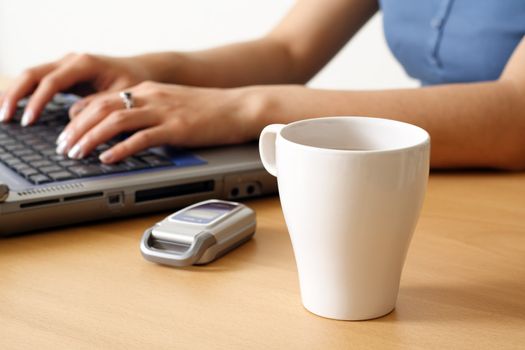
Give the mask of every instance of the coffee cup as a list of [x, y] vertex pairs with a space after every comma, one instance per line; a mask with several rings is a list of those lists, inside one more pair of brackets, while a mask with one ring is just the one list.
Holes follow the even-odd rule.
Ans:
[[307, 310], [323, 317], [342, 320], [360, 320], [376, 318], [391, 312], [395, 306], [401, 274], [408, 249], [424, 199], [428, 179], [429, 167], [430, 137], [426, 131], [414, 125], [392, 120], [378, 118], [344, 116], [302, 120], [287, 125], [275, 124], [265, 127], [260, 136], [259, 145], [261, 159], [267, 171], [277, 177], [280, 201], [291, 240], [298, 271], [302, 303]]

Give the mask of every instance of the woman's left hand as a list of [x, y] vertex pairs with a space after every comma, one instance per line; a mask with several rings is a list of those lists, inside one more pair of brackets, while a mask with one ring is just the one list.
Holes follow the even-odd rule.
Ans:
[[144, 149], [162, 145], [185, 146], [189, 147], [239, 143], [255, 138], [257, 131], [252, 118], [241, 109], [239, 89], [224, 89], [198, 88], [149, 82], [145, 82], [126, 90], [133, 94], [134, 108], [126, 109], [118, 93], [113, 92], [100, 95], [88, 100], [87, 105], [71, 121], [57, 140], [57, 154], [67, 154], [71, 158], [79, 159], [88, 155], [99, 145], [124, 132], [136, 132], [100, 155], [100, 160], [105, 163], [114, 163]]

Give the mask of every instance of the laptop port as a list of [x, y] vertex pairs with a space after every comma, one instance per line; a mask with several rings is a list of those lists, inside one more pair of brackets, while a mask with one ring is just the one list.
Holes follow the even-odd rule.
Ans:
[[187, 195], [198, 193], [209, 192], [213, 191], [215, 187], [215, 182], [212, 180], [203, 181], [185, 184], [142, 190], [136, 191], [135, 196], [135, 202], [138, 203], [156, 200], [172, 198]]
[[92, 193], [77, 195], [64, 197], [64, 202], [72, 201], [83, 200], [91, 199], [101, 197], [103, 196], [103, 192], [95, 192], [97, 193]]
[[121, 193], [111, 193], [113, 194], [109, 194], [107, 198], [109, 206], [110, 205], [115, 205], [122, 204], [123, 200], [123, 194]]
[[32, 202], [24, 203], [20, 204], [20, 208], [29, 208], [41, 206], [45, 206], [47, 205], [59, 203], [61, 201], [58, 199], [51, 199], [49, 200], [36, 201]]
[[239, 189], [240, 188], [237, 187], [233, 188], [230, 192], [230, 197], [232, 197], [233, 198], [238, 196], [239, 194]]
[[227, 193], [229, 199], [239, 199], [253, 197], [262, 195], [262, 189], [260, 183], [256, 181], [246, 182], [236, 183]]

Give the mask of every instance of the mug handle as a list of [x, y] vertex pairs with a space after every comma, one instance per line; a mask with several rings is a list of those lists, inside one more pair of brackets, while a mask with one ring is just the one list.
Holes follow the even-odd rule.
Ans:
[[277, 135], [285, 125], [283, 124], [272, 124], [265, 127], [262, 131], [260, 135], [259, 142], [259, 150], [261, 159], [264, 166], [267, 171], [272, 175], [277, 177], [276, 158], [276, 141]]

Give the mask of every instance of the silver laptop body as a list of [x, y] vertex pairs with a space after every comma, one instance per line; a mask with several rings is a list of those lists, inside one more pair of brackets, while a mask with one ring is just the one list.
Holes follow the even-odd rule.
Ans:
[[200, 164], [184, 166], [172, 166], [70, 180], [38, 185], [33, 184], [4, 164], [0, 162], [0, 187], [8, 190], [8, 195], [0, 200], [0, 237], [34, 230], [103, 219], [134, 215], [143, 213], [166, 210], [174, 210], [205, 199], [215, 198], [236, 200], [276, 193], [277, 189], [275, 178], [265, 171], [260, 160], [256, 143], [244, 145], [193, 150], [189, 151], [194, 159], [201, 160]]

